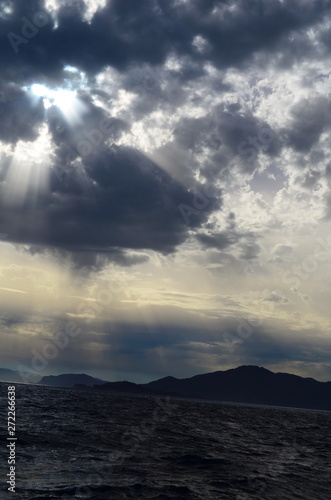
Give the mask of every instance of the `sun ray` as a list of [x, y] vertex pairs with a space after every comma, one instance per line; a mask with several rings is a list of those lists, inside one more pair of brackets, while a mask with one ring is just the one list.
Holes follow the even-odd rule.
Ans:
[[11, 158], [9, 168], [6, 177], [2, 196], [3, 202], [7, 205], [17, 205], [21, 206], [27, 198], [34, 200], [38, 194], [47, 190], [49, 183], [49, 169], [48, 167], [50, 163], [49, 154], [51, 150], [51, 140], [46, 124], [39, 129], [39, 136], [34, 142], [29, 142], [19, 141], [16, 145], [14, 153]]

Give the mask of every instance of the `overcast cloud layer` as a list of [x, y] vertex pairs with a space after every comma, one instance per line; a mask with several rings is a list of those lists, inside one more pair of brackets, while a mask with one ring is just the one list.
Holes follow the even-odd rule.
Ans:
[[[75, 370], [120, 378], [124, 375], [144, 379], [170, 374], [183, 376], [250, 363], [331, 380], [329, 292], [331, 242], [328, 238], [331, 215], [331, 181], [330, 140], [331, 116], [330, 81], [331, 1], [279, 0], [121, 0], [75, 1], [0, 0], [0, 202], [1, 276], [3, 338], [11, 369], [21, 362], [31, 367], [32, 349], [40, 349], [71, 320], [82, 330], [43, 370], [48, 373]], [[115, 297], [102, 303], [100, 291], [105, 289]], [[126, 292], [114, 296], [114, 283]]]

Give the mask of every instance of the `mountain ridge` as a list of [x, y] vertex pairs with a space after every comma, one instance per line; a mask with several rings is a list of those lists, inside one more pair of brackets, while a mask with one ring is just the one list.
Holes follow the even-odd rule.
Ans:
[[[312, 378], [281, 372], [275, 373], [261, 366], [249, 365], [243, 365], [227, 370], [204, 373], [181, 379], [170, 376], [165, 377], [143, 384], [138, 384], [126, 381], [109, 382], [84, 374], [71, 374], [51, 375], [42, 377], [38, 384], [67, 388], [85, 389], [108, 392], [144, 395], [154, 395], [200, 399], [238, 403], [257, 404], [276, 406], [283, 406], [323, 410], [331, 410], [331, 381], [322, 382]], [[12, 370], [0, 368], [0, 380], [2, 375], [11, 377], [3, 381], [20, 382], [19, 373]]]
[[[244, 365], [239, 367], [224, 371], [218, 371], [196, 375], [190, 378], [178, 379], [169, 376], [144, 384], [135, 384], [133, 392], [139, 392], [143, 389], [146, 394], [153, 394], [200, 399], [238, 403], [255, 404], [316, 409], [325, 410], [331, 410], [331, 382], [320, 382], [310, 377], [306, 378], [297, 375], [279, 372], [275, 373], [265, 368], [252, 365]], [[127, 387], [121, 386], [121, 382], [113, 383], [109, 382], [105, 385], [98, 385], [97, 391], [119, 392], [123, 388], [123, 392], [130, 392]]]

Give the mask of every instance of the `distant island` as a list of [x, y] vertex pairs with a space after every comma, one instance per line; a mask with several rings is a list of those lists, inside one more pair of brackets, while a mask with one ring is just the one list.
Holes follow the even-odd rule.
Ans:
[[[84, 374], [62, 374], [60, 375], [53, 375], [41, 377], [40, 378], [36, 383], [36, 384], [52, 386], [65, 387], [71, 388], [78, 384], [83, 384], [87, 387], [91, 387], [100, 384], [105, 384], [106, 381]], [[5, 368], [0, 368], [0, 381], [5, 382], [9, 382], [26, 383], [26, 380], [21, 376], [20, 372]], [[25, 372], [26, 379], [29, 380], [29, 375], [31, 375], [31, 380], [34, 380], [36, 378], [34, 373], [30, 372]]]
[[63, 375], [52, 376], [54, 375], [45, 376], [39, 381], [39, 385], [45, 385], [63, 387], [69, 387], [67, 388], [73, 387], [78, 384], [82, 384], [86, 387], [90, 387], [97, 386], [100, 384], [105, 384], [106, 381], [84, 374], [61, 374]]
[[[169, 376], [144, 384], [138, 384], [126, 381], [109, 382], [83, 374], [65, 374], [54, 376], [43, 376], [38, 385], [44, 385], [81, 390], [90, 390], [98, 392], [105, 392], [157, 396], [164, 396], [211, 400], [215, 401], [301, 408], [323, 410], [331, 410], [331, 382], [319, 382], [312, 378], [306, 378], [286, 373], [274, 373], [262, 367], [254, 366], [241, 366], [237, 368], [198, 375], [189, 378], [179, 379]], [[21, 382], [18, 372], [0, 368], [0, 381]]]

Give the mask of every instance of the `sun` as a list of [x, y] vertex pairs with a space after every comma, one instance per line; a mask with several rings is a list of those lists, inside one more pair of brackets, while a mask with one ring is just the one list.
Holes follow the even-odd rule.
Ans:
[[[3, 198], [6, 205], [22, 206], [28, 198], [34, 200], [42, 193], [47, 191], [49, 187], [51, 154], [53, 147], [51, 133], [47, 124], [47, 119], [41, 125], [38, 130], [39, 134], [37, 139], [32, 142], [27, 142], [23, 140], [18, 141], [13, 152], [9, 149], [5, 156], [8, 157], [8, 170], [5, 181], [6, 185], [6, 192]], [[57, 107], [68, 124], [73, 129], [82, 123], [87, 110], [87, 107], [79, 97], [75, 91], [62, 88], [50, 88], [41, 84], [36, 83], [28, 87], [23, 87], [23, 90], [28, 93], [32, 101], [36, 104], [42, 99], [45, 111], [53, 107]]]
[[47, 109], [53, 105], [54, 105], [60, 108], [66, 108], [68, 104], [69, 104], [74, 100], [76, 95], [75, 92], [61, 89], [57, 90], [48, 89], [46, 86], [38, 84], [34, 84], [31, 88], [32, 93], [37, 96], [43, 98], [45, 107]]
[[33, 84], [30, 89], [33, 95], [42, 98], [46, 110], [54, 106], [60, 109], [64, 117], [70, 125], [74, 126], [82, 121], [82, 115], [86, 107], [78, 97], [75, 91], [64, 89], [52, 89], [40, 84]]

